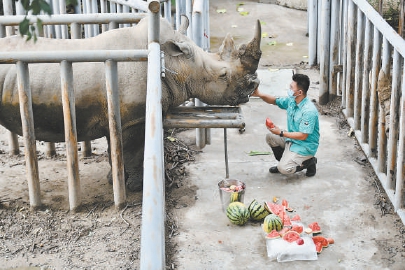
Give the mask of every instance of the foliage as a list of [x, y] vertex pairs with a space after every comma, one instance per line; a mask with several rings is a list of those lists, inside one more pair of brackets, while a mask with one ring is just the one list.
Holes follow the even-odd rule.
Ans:
[[[34, 37], [34, 41], [38, 40], [37, 39], [36, 31], [36, 25], [30, 25], [29, 20], [27, 17], [28, 13], [31, 12], [31, 14], [35, 16], [41, 14], [41, 12], [46, 13], [44, 14], [52, 15], [52, 9], [50, 5], [44, 0], [20, 0], [23, 7], [25, 11], [25, 18], [20, 22], [19, 26], [19, 30], [21, 35], [27, 35], [27, 41]], [[65, 5], [77, 5], [77, 0], [67, 0]], [[36, 24], [38, 29], [42, 29], [42, 21], [38, 17]]]

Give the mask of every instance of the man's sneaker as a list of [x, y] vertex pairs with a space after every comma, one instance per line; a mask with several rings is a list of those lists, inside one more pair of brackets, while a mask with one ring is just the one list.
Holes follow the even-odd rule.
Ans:
[[307, 177], [311, 177], [316, 175], [316, 169], [317, 159], [316, 157], [312, 157], [312, 158], [306, 161], [307, 162], [306, 166], [307, 168], [306, 175]]
[[279, 173], [279, 171], [277, 167], [278, 166], [274, 166], [270, 168], [269, 171], [271, 173]]

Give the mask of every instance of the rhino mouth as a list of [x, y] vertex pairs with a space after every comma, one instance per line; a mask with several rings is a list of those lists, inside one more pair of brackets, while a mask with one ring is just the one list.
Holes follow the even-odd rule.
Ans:
[[237, 91], [238, 95], [236, 96], [234, 101], [232, 105], [237, 105], [239, 104], [248, 102], [251, 94], [255, 91], [255, 89], [259, 86], [260, 82], [259, 78], [257, 77], [257, 73], [253, 74], [246, 75], [242, 84], [240, 87], [240, 91]]

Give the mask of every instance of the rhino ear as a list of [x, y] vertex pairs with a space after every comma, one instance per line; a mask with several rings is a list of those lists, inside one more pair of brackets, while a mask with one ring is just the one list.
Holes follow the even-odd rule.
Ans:
[[219, 54], [222, 60], [228, 60], [236, 58], [237, 54], [236, 47], [235, 49], [234, 41], [230, 34], [229, 35], [228, 33], [219, 49]]
[[192, 51], [190, 44], [186, 42], [177, 42], [170, 40], [161, 45], [165, 48], [164, 49], [165, 53], [169, 54], [171, 56], [177, 56], [184, 55], [187, 59], [192, 57], [193, 54]]

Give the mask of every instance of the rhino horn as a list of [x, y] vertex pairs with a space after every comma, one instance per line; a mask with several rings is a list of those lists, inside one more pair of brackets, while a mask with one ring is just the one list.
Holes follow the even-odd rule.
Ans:
[[187, 16], [185, 15], [181, 15], [181, 23], [179, 28], [179, 32], [184, 35], [188, 34], [187, 33], [187, 30], [189, 26], [189, 20]]
[[234, 44], [234, 41], [229, 33], [228, 33], [219, 49], [219, 54], [222, 60], [227, 61], [228, 61], [232, 59], [236, 59], [237, 57], [237, 53], [236, 48]]
[[261, 25], [259, 20], [257, 20], [257, 23], [254, 38], [247, 45], [245, 44], [241, 45], [239, 49], [239, 55], [241, 63], [243, 64], [245, 68], [252, 72], [252, 73], [255, 72], [258, 66], [260, 58], [262, 53], [260, 49], [261, 35]]

